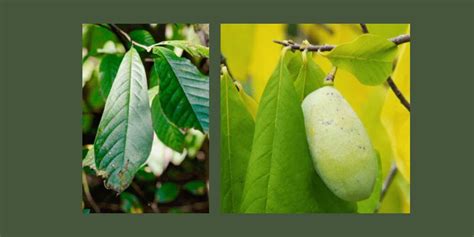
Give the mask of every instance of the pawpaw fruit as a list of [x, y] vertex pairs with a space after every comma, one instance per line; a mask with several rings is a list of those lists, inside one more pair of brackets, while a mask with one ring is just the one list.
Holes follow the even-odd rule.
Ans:
[[368, 198], [371, 194], [375, 183], [378, 167], [376, 155], [368, 135], [362, 123], [350, 105], [339, 92], [339, 91], [332, 86], [327, 85], [318, 89], [307, 96], [302, 103], [307, 139], [312, 160], [316, 171], [326, 185], [335, 195], [344, 200], [349, 201], [359, 201]]

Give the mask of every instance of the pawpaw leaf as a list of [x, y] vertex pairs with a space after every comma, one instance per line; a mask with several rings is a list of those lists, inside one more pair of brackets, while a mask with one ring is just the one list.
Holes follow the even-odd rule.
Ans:
[[246, 105], [229, 75], [225, 71], [221, 78], [221, 168], [221, 208], [223, 212], [239, 212], [242, 194], [246, 172], [251, 150], [255, 123], [252, 115], [246, 107]]
[[309, 94], [315, 90], [323, 86], [324, 82], [325, 74], [321, 68], [315, 63], [312, 57], [312, 53], [307, 53], [302, 57], [304, 58], [297, 77], [294, 83], [297, 94], [301, 102]]
[[114, 54], [106, 54], [102, 59], [99, 68], [99, 74], [101, 90], [104, 98], [107, 98], [109, 94], [114, 80], [117, 74], [120, 64], [122, 60], [123, 56]]
[[353, 212], [356, 208], [355, 204], [343, 201], [330, 192], [316, 173], [310, 155], [305, 133], [303, 114], [300, 101], [297, 95], [287, 68], [284, 63], [283, 54], [277, 66], [269, 80], [263, 93], [258, 109], [255, 126], [255, 134], [244, 187], [241, 208], [241, 212], [252, 213], [297, 213], [320, 212]]
[[161, 58], [155, 59], [155, 64], [159, 79], [160, 92], [159, 96], [162, 106], [164, 114], [176, 125], [183, 128], [195, 128], [204, 132], [208, 133], [209, 120], [208, 116], [209, 112], [209, 78], [199, 72], [197, 68], [187, 59], [178, 57], [173, 51], [163, 47], [155, 47], [153, 52]]
[[120, 193], [129, 186], [135, 174], [143, 163], [145, 162], [150, 152], [153, 138], [153, 132], [147, 88], [146, 76], [144, 68], [138, 53], [133, 47], [125, 55], [121, 63], [109, 95], [107, 99], [94, 144], [95, 156], [95, 161], [97, 169], [104, 172], [106, 179], [105, 186]]
[[174, 124], [167, 118], [163, 111], [161, 102], [159, 96], [155, 96], [153, 100], [151, 108], [152, 114], [153, 127], [155, 132], [157, 136], [165, 145], [178, 152], [182, 152], [184, 145], [184, 133]]
[[209, 48], [201, 45], [199, 44], [195, 44], [191, 42], [184, 40], [172, 40], [168, 41], [162, 41], [155, 45], [168, 45], [182, 49], [194, 57], [202, 57], [209, 58]]
[[384, 83], [392, 71], [392, 65], [396, 55], [397, 49], [396, 45], [392, 42], [380, 36], [368, 34], [365, 34], [360, 36], [353, 41], [348, 43], [342, 44], [336, 47], [331, 51], [327, 53], [323, 53], [334, 65], [340, 69], [346, 70], [353, 74], [362, 84], [369, 85], [378, 85]]

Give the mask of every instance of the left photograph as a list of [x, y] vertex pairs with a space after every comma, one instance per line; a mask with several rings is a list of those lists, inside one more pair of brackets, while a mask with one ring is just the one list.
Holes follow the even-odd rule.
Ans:
[[209, 167], [209, 28], [209, 24], [105, 24], [82, 24], [82, 201], [81, 206], [83, 214], [98, 213], [208, 213]]

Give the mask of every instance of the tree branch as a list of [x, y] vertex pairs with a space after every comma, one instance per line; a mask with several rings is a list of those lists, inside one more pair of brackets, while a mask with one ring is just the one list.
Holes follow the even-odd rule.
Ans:
[[391, 89], [400, 101], [403, 106], [410, 112], [411, 112], [411, 107], [409, 102], [408, 101], [401, 92], [396, 85], [392, 78], [391, 79], [390, 75], [386, 81], [388, 85], [389, 85]]
[[378, 208], [379, 209], [384, 198], [385, 197], [390, 186], [392, 184], [395, 177], [398, 172], [398, 169], [395, 163], [393, 164], [392, 164], [391, 168], [388, 174], [386, 179], [383, 184], [380, 197], [379, 199], [379, 203], [377, 209], [376, 208], [375, 212], [378, 212]]
[[151, 46], [147, 46], [139, 43], [133, 40], [132, 39], [127, 33], [114, 24], [108, 24], [110, 25], [110, 29], [119, 37], [119, 39], [123, 37], [124, 38], [129, 42], [124, 42], [122, 38], [121, 41], [127, 49], [128, 43], [130, 43], [133, 45], [137, 46], [146, 50], [146, 52], [150, 52], [153, 47], [153, 45]]
[[368, 29], [366, 25], [367, 24], [361, 23], [360, 24], [361, 28], [363, 33], [369, 33]]
[[[273, 42], [287, 47], [290, 47], [291, 50], [297, 50], [304, 51], [305, 49], [308, 51], [317, 51], [321, 52], [325, 51], [329, 51], [333, 50], [336, 46], [332, 45], [314, 45], [310, 44], [306, 45], [295, 43], [293, 41], [287, 40], [282, 40], [284, 41], [278, 40], [273, 40]], [[410, 42], [410, 35], [406, 34], [404, 35], [400, 35], [396, 37], [389, 39], [392, 42], [396, 45], [399, 45], [405, 43]]]

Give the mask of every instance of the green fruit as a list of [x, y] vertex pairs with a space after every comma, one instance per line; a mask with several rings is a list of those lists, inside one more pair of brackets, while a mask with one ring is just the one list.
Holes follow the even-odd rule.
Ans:
[[314, 166], [317, 172], [329, 189], [340, 198], [347, 201], [357, 201], [365, 199], [369, 197], [373, 189], [376, 178], [377, 170], [377, 162], [376, 155], [366, 131], [362, 123], [348, 103], [338, 91], [332, 86], [325, 86], [313, 92], [306, 97], [302, 104], [308, 143]]

